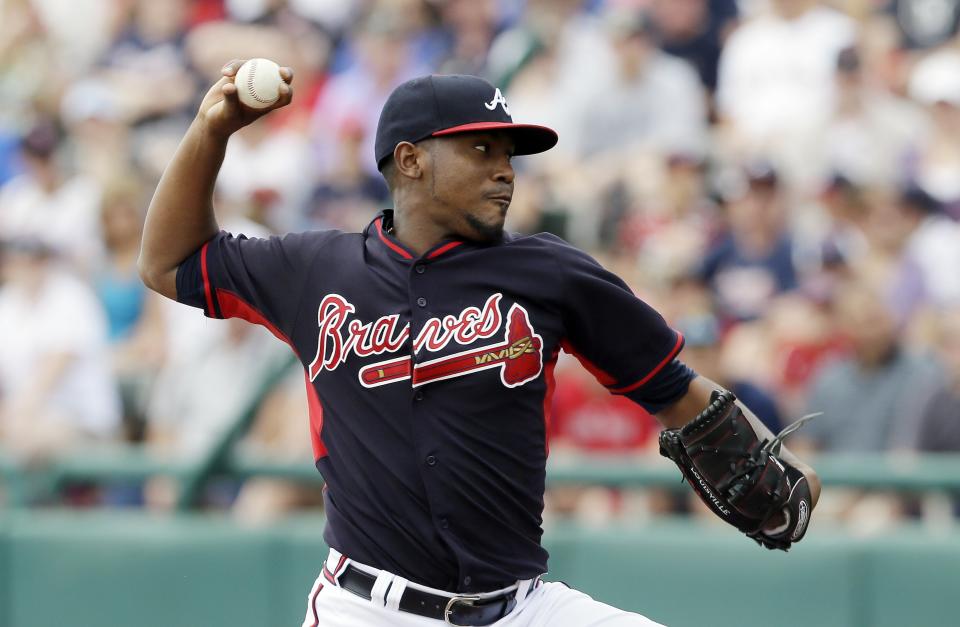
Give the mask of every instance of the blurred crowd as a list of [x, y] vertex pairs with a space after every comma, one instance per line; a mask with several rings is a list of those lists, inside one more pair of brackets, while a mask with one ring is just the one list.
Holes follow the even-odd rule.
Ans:
[[[287, 347], [243, 321], [217, 322], [146, 291], [135, 269], [144, 214], [151, 192], [205, 92], [230, 58], [268, 57], [295, 69], [295, 102], [232, 137], [215, 193], [221, 227], [251, 236], [319, 228], [361, 229], [390, 200], [373, 159], [373, 137], [380, 108], [396, 84], [428, 72], [481, 74], [503, 89], [515, 120], [550, 125], [561, 134], [557, 148], [541, 156], [517, 159], [518, 184], [507, 227], [522, 232], [552, 231], [595, 255], [687, 337], [682, 360], [737, 393], [775, 432], [808, 411], [825, 413], [792, 439], [794, 450], [861, 453], [960, 452], [960, 0], [31, 0], [0, 0], [0, 330], [0, 449], [31, 464], [106, 441], [142, 443], [159, 454], [185, 459], [205, 453], [259, 393], [259, 382], [287, 363]], [[558, 383], [551, 423], [551, 454], [655, 455], [657, 425], [640, 407], [608, 393], [565, 354], [555, 370]], [[289, 460], [310, 456], [302, 373], [294, 372], [264, 402], [244, 445]], [[260, 517], [316, 500], [308, 493], [276, 482], [250, 481], [226, 500], [245, 516]], [[551, 494], [551, 511], [561, 515], [623, 510], [624, 495], [568, 489]], [[142, 490], [109, 492], [104, 500], [162, 508], [173, 502], [169, 487], [157, 480]], [[640, 508], [677, 507], [647, 494]], [[892, 500], [881, 506], [890, 516], [911, 507]], [[842, 515], [857, 504], [853, 497], [834, 508]]]

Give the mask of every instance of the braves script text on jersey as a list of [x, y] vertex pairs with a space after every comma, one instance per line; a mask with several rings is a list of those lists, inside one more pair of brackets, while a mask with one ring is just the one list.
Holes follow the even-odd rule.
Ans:
[[177, 273], [177, 298], [218, 318], [239, 317], [265, 326], [294, 349], [304, 367], [310, 410], [310, 431], [318, 470], [324, 476], [328, 544], [351, 558], [436, 589], [465, 592], [493, 590], [546, 573], [547, 554], [540, 544], [547, 445], [544, 427], [549, 420], [554, 364], [561, 348], [575, 354], [612, 392], [626, 395], [655, 412], [681, 397], [695, 374], [675, 359], [684, 341], [653, 309], [635, 297], [626, 285], [585, 254], [551, 235], [507, 236], [493, 246], [446, 240], [418, 258], [388, 234], [393, 214], [385, 210], [361, 233], [318, 231], [265, 239], [248, 239], [220, 233], [182, 264]]

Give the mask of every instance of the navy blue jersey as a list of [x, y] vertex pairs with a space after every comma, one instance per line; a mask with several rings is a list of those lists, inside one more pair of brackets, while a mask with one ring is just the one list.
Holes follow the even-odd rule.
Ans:
[[385, 211], [361, 233], [311, 232], [253, 240], [221, 232], [180, 266], [177, 277], [178, 299], [216, 318], [239, 317], [265, 326], [295, 350], [304, 368], [310, 411], [310, 430], [317, 467], [325, 479], [326, 542], [349, 557], [431, 587], [468, 592], [494, 589], [546, 572], [547, 552], [540, 546], [547, 442], [554, 366], [561, 347], [575, 354], [613, 392], [627, 395], [654, 412], [682, 396], [694, 374], [675, 359], [684, 340], [622, 282], [587, 255], [552, 235], [506, 236], [494, 246], [446, 240], [418, 258], [387, 233], [393, 213]]

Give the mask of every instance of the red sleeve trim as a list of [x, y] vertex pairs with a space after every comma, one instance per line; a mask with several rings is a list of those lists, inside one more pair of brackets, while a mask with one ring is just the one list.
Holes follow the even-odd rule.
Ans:
[[207, 259], [207, 253], [209, 242], [206, 242], [201, 249], [201, 267], [208, 314], [212, 317], [217, 317], [213, 302], [213, 296], [211, 284], [209, 278]]
[[680, 351], [684, 342], [684, 338], [682, 334], [677, 332], [677, 340], [673, 348], [667, 356], [648, 374], [638, 381], [628, 386], [621, 388], [610, 388], [610, 391], [615, 394], [624, 394], [632, 391], [640, 387], [646, 383], [652, 378], [669, 363], [673, 360]]
[[405, 259], [413, 259], [413, 256], [407, 251], [387, 238], [383, 232], [381, 226], [382, 222], [382, 218], [377, 218], [376, 225], [377, 232], [381, 240], [390, 248]]

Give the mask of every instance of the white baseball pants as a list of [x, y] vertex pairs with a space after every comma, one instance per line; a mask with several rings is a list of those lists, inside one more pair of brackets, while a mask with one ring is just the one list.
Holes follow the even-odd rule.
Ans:
[[[329, 576], [321, 571], [308, 597], [308, 606], [302, 627], [446, 627], [443, 621], [396, 610], [403, 590], [408, 586], [449, 597], [450, 593], [418, 585], [390, 573], [348, 560], [332, 549], [324, 567]], [[664, 627], [643, 616], [621, 610], [594, 600], [586, 594], [569, 588], [562, 583], [544, 582], [537, 580], [518, 581], [517, 604], [512, 612], [492, 625], [496, 627]], [[370, 601], [339, 587], [334, 581], [347, 563], [378, 577]], [[382, 596], [389, 589], [387, 597]]]

